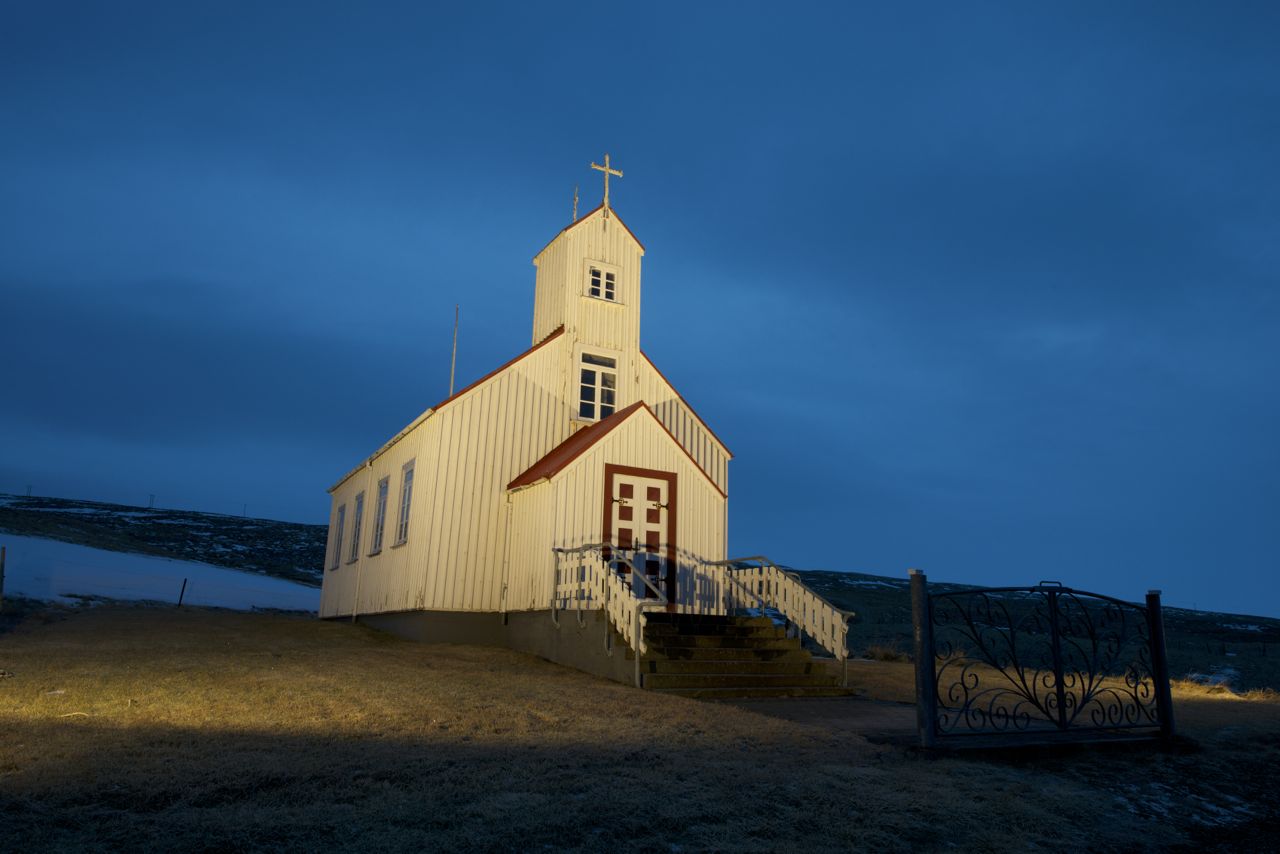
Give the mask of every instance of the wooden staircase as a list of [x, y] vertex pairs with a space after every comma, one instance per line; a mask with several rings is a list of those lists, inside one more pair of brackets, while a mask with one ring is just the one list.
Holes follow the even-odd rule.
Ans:
[[797, 638], [790, 638], [768, 618], [658, 613], [648, 613], [644, 636], [649, 650], [641, 659], [642, 684], [645, 689], [700, 699], [721, 699], [775, 697], [828, 697], [849, 695], [833, 665], [830, 672], [823, 662], [815, 661]]

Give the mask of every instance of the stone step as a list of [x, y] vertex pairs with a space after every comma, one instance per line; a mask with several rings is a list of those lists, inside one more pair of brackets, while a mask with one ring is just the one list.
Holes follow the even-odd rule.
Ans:
[[742, 673], [722, 673], [650, 673], [643, 676], [643, 686], [652, 689], [670, 688], [693, 689], [739, 688], [743, 689], [783, 687], [836, 687], [840, 684], [837, 678], [824, 675], [766, 674]]
[[651, 644], [644, 658], [652, 660], [689, 661], [741, 660], [745, 657], [752, 657], [762, 661], [809, 661], [811, 657], [810, 653], [795, 646], [772, 649], [755, 647], [748, 651], [739, 647], [699, 646], [664, 646], [660, 644]]
[[646, 621], [652, 623], [664, 623], [686, 625], [753, 625], [768, 626], [775, 625], [771, 618], [759, 616], [740, 616], [676, 613], [657, 611], [647, 611], [646, 616]]
[[650, 648], [659, 647], [665, 648], [714, 647], [748, 649], [800, 649], [799, 639], [780, 637], [760, 637], [736, 635], [695, 635], [683, 634], [677, 635], [646, 637], [647, 644]]
[[851, 696], [854, 692], [850, 689], [838, 687], [784, 686], [762, 687], [702, 688], [652, 688], [654, 692], [702, 700], [726, 700], [752, 698], [774, 698], [793, 697], [810, 698]]
[[717, 625], [709, 624], [693, 626], [685, 626], [674, 623], [646, 624], [645, 631], [647, 637], [665, 637], [687, 635], [764, 637], [781, 638], [786, 637], [785, 629], [771, 625], [741, 625], [731, 624]]
[[652, 659], [642, 662], [642, 670], [647, 673], [676, 674], [732, 674], [755, 675], [816, 675], [825, 677], [829, 675], [827, 669], [820, 664], [805, 659], [783, 660], [762, 660], [755, 658], [741, 659], [682, 660]]

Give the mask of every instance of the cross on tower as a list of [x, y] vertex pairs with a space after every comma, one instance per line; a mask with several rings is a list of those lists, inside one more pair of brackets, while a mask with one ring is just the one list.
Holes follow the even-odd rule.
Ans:
[[597, 165], [594, 161], [590, 164], [590, 168], [604, 173], [604, 192], [603, 201], [604, 217], [607, 218], [610, 209], [609, 200], [609, 176], [614, 175], [620, 178], [623, 177], [623, 171], [610, 168], [610, 157], [607, 152], [604, 156], [604, 166]]

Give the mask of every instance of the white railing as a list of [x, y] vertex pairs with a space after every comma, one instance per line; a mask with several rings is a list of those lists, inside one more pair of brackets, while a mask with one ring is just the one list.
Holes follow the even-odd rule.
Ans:
[[[584, 612], [603, 609], [609, 621], [634, 652], [636, 686], [641, 686], [641, 655], [647, 651], [644, 629], [647, 611], [667, 608], [667, 596], [622, 552], [605, 544], [589, 544], [570, 549], [554, 547], [555, 561], [551, 597], [551, 613], [553, 622], [558, 626], [561, 611], [574, 611], [580, 626], [585, 624]], [[653, 594], [654, 598], [642, 598], [635, 594], [636, 582]], [[612, 655], [612, 639], [606, 631], [605, 650]], [[609, 549], [610, 557], [605, 560], [605, 549]]]
[[[847, 662], [847, 622], [853, 615], [834, 606], [805, 585], [796, 574], [785, 570], [764, 556], [698, 563], [681, 567], [683, 579], [691, 584], [680, 583], [680, 613], [729, 614], [746, 609], [774, 609], [794, 627], [802, 639], [806, 635], [842, 663]], [[636, 685], [641, 685], [640, 656], [648, 651], [644, 631], [647, 611], [670, 609], [667, 597], [624, 552], [603, 542], [571, 548], [553, 548], [555, 559], [550, 601], [552, 620], [558, 627], [562, 611], [573, 611], [580, 626], [584, 626], [586, 612], [604, 610], [611, 625], [634, 652]], [[606, 631], [605, 652], [612, 654], [612, 636]], [[637, 596], [637, 589], [653, 596]]]
[[707, 605], [731, 614], [734, 610], [750, 608], [771, 608], [778, 612], [801, 632], [832, 654], [839, 661], [847, 661], [847, 622], [854, 615], [835, 607], [806, 586], [795, 573], [784, 570], [766, 557], [755, 556], [746, 558], [704, 563], [703, 570], [716, 578], [722, 601]]

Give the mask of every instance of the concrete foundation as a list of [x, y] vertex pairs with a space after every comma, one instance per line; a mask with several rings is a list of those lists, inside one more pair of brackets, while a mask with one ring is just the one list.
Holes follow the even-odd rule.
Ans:
[[635, 684], [635, 663], [626, 644], [609, 627], [607, 618], [602, 611], [583, 612], [581, 626], [576, 611], [558, 612], [558, 626], [552, 620], [550, 610], [509, 612], [505, 618], [498, 612], [481, 612], [411, 611], [361, 616], [358, 621], [376, 629], [419, 642], [467, 644], [502, 647], [537, 656], [546, 660], [626, 684]]

